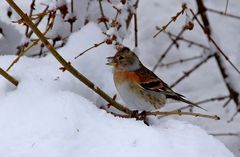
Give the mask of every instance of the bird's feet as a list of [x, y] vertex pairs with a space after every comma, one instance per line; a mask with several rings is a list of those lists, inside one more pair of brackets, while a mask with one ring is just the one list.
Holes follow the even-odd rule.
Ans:
[[144, 122], [148, 127], [149, 125], [149, 124], [147, 120], [147, 118], [146, 111], [143, 111], [139, 113], [138, 112], [136, 109], [134, 112], [133, 110], [134, 114], [134, 118], [135, 116], [136, 120], [140, 120]]

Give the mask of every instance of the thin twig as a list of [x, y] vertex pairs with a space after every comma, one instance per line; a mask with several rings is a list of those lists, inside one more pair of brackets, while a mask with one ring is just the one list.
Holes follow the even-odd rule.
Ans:
[[233, 115], [227, 122], [229, 123], [233, 121], [234, 119], [238, 114], [238, 109]]
[[74, 11], [74, 4], [73, 0], [71, 0], [71, 12], [73, 15]]
[[180, 115], [178, 116], [184, 115], [188, 115], [196, 117], [209, 118], [209, 119], [220, 120], [220, 117], [216, 115], [212, 116], [213, 115], [207, 115], [199, 113], [185, 112], [180, 111], [164, 112], [156, 111], [154, 112], [146, 112], [146, 115], [159, 116], [163, 116], [176, 115]]
[[16, 86], [17, 86], [19, 82], [13, 77], [10, 75], [5, 71], [1, 68], [0, 69], [0, 75], [1, 75], [10, 82]]
[[[105, 17], [102, 5], [102, 0], [98, 0], [100, 9], [100, 10], [101, 15], [104, 19]], [[103, 22], [106, 28], [106, 30], [109, 30], [109, 28], [105, 20], [103, 20]]]
[[[238, 68], [234, 65], [228, 57], [221, 49], [213, 39], [211, 36], [212, 35], [207, 34], [209, 39], [214, 45], [217, 49], [223, 56], [232, 67], [236, 70], [239, 75], [240, 73], [240, 72]], [[205, 34], [206, 34], [206, 30], [205, 28], [198, 19], [192, 9], [190, 9], [191, 12], [194, 18], [195, 18], [197, 22], [200, 26]]]
[[101, 42], [93, 45], [93, 46], [87, 49], [75, 57], [74, 58], [76, 59], [84, 54], [90, 50], [99, 46], [105, 43], [107, 41], [105, 40]]
[[[187, 116], [191, 116], [198, 117], [207, 118], [215, 120], [220, 120], [220, 117], [216, 115], [208, 115], [199, 113], [187, 112], [183, 112], [179, 110], [175, 110], [177, 111], [169, 111], [163, 112], [159, 111], [145, 112], [143, 113], [145, 114], [140, 113], [136, 113], [136, 115], [135, 116], [123, 115], [117, 113], [111, 112], [109, 112], [115, 116], [123, 118], [134, 118], [141, 119], [142, 116], [159, 116], [164, 117], [172, 115], [185, 116], [183, 115]], [[107, 112], [109, 113], [108, 110]]]
[[231, 97], [222, 105], [224, 109], [230, 102], [231, 102], [232, 98]]
[[[36, 45], [37, 45], [40, 40], [41, 39], [36, 39], [38, 40], [33, 41], [27, 48], [22, 51], [21, 52], [17, 57], [10, 65], [7, 69], [8, 72], [13, 66], [13, 65], [17, 63], [21, 57], [25, 55], [30, 49]], [[47, 33], [51, 28], [53, 23], [54, 23], [55, 17], [55, 15], [52, 20], [48, 26], [48, 28], [46, 28], [45, 32], [42, 34], [46, 35]]]
[[229, 1], [230, 0], [227, 0], [225, 8], [225, 10], [224, 14], [226, 15], [228, 7]]
[[[228, 97], [230, 96], [223, 96], [219, 97], [215, 97], [203, 100], [196, 102], [194, 103], [198, 105], [206, 103], [212, 101], [221, 101], [227, 98]], [[171, 111], [180, 111], [190, 108], [194, 107], [191, 105], [187, 105], [189, 106], [184, 106], [176, 109], [174, 110]]]
[[[238, 91], [236, 90], [235, 89], [233, 85], [229, 83], [229, 77], [231, 77], [229, 73], [228, 75], [227, 69], [226, 69], [222, 59], [221, 52], [222, 52], [219, 47], [211, 37], [211, 27], [207, 16], [206, 11], [207, 10], [204, 4], [203, 0], [197, 0], [199, 14], [201, 15], [203, 23], [203, 26], [197, 18], [195, 15], [194, 17], [197, 21], [200, 26], [206, 35], [209, 41], [213, 43], [218, 50], [220, 52], [216, 53], [215, 54], [215, 58], [220, 71], [227, 88], [230, 94], [230, 96], [233, 100], [237, 107], [238, 109], [239, 107], [239, 95], [240, 95]], [[191, 9], [192, 14], [194, 15], [192, 11]], [[225, 55], [223, 52], [223, 56]], [[230, 64], [232, 65], [231, 62]]]
[[[43, 16], [39, 18], [35, 23], [36, 26], [38, 26], [41, 22], [43, 20], [44, 16]], [[27, 35], [28, 39], [29, 38], [32, 36], [33, 32], [32, 29]], [[45, 12], [48, 10], [49, 6], [45, 6], [47, 7], [42, 11]]]
[[199, 59], [203, 57], [203, 55], [199, 55], [201, 56], [196, 56], [183, 59], [182, 59], [175, 61], [167, 63], [160, 64], [159, 66], [161, 67], [165, 66], [166, 67], [172, 66], [176, 64], [182, 63], [194, 60]]
[[[208, 50], [210, 50], [210, 48], [200, 43], [198, 43], [194, 41], [181, 37], [178, 37], [178, 40], [180, 40], [190, 44], [190, 45], [194, 45], [202, 48]], [[173, 33], [169, 32], [167, 32], [167, 31], [164, 33], [168, 33], [167, 34], [176, 38], [178, 36], [174, 34]]]
[[184, 72], [183, 76], [182, 76], [173, 83], [170, 87], [173, 88], [175, 86], [187, 77], [193, 72], [206, 62], [212, 57], [215, 55], [212, 54], [208, 56], [204, 59], [194, 66], [189, 70], [185, 72]]
[[221, 101], [226, 99], [230, 97], [229, 95], [225, 96], [221, 96], [210, 98], [196, 102], [196, 104], [199, 104], [197, 105], [201, 104], [213, 101]]
[[[30, 7], [29, 17], [31, 17], [33, 13], [33, 11], [35, 8], [35, 0], [32, 0], [32, 4], [31, 2]], [[27, 24], [26, 26], [25, 35], [28, 36], [28, 32], [29, 28]]]
[[209, 133], [209, 135], [216, 136], [240, 136], [240, 133]]
[[155, 71], [161, 62], [166, 56], [168, 54], [175, 43], [179, 38], [185, 31], [184, 27], [178, 34], [174, 41], [170, 44], [163, 54], [162, 54], [153, 68], [152, 71]]
[[[59, 54], [39, 30], [33, 23], [26, 14], [24, 14], [22, 10], [15, 4], [13, 0], [6, 0], [9, 4], [22, 18], [27, 25], [29, 25], [29, 26], [39, 38], [42, 42], [49, 50], [53, 55], [63, 66], [66, 70], [67, 70], [78, 79], [108, 102], [114, 107], [119, 110], [127, 114], [132, 117], [135, 113], [136, 112], [132, 111], [125, 107], [115, 101], [103, 91], [89, 80], [79, 72], [68, 62], [62, 58]], [[197, 117], [203, 117], [217, 120], [221, 119], [217, 116], [213, 116], [196, 113], [180, 112], [146, 112], [146, 115], [156, 115], [154, 116], [161, 115], [187, 115], [191, 115]]]
[[13, 0], [6, 0], [8, 3], [18, 14], [24, 21], [33, 31], [39, 38], [42, 42], [49, 50], [52, 54], [65, 68], [68, 71], [79, 80], [87, 86], [97, 94], [102, 97], [102, 98], [108, 102], [113, 106], [124, 113], [131, 115], [133, 114], [133, 111], [132, 111], [120, 104], [115, 101], [102, 90], [94, 84], [78, 71], [61, 56], [40, 31], [34, 24], [26, 14], [17, 6]]
[[138, 31], [137, 18], [137, 13], [134, 13], [134, 25], [135, 39], [135, 47], [138, 47]]
[[218, 14], [222, 15], [233, 18], [240, 20], [240, 16], [235, 15], [228, 13], [227, 13], [213, 9], [209, 8], [207, 8], [207, 11]]
[[[126, 29], [128, 30], [129, 27], [132, 19], [133, 14], [134, 14], [130, 8], [128, 10], [129, 13], [128, 16], [126, 20]], [[133, 5], [135, 8], [136, 11], [138, 6], [139, 1], [140, 0], [136, 0], [136, 3]]]
[[27, 48], [22, 51], [21, 52], [17, 57], [9, 66], [6, 71], [9, 71], [13, 66], [13, 65], [17, 63], [22, 56], [26, 54], [26, 52], [27, 52], [33, 47], [39, 43], [37, 42], [41, 41], [39, 40], [40, 39], [36, 40], [30, 44]]
[[185, 2], [183, 5], [182, 3], [182, 7], [181, 11], [177, 12], [177, 14], [175, 16], [171, 17], [171, 19], [166, 25], [162, 26], [162, 28], [152, 37], [154, 38], [160, 34], [161, 32], [166, 30], [166, 29], [171, 23], [176, 21], [179, 16], [180, 15], [184, 13], [184, 12], [187, 8], [187, 6]]

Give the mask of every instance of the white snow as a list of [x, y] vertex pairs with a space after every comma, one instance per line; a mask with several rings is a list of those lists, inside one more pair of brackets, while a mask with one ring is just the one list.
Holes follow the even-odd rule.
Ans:
[[[11, 69], [10, 74], [20, 81], [19, 86], [16, 88], [0, 76], [0, 97], [1, 101], [0, 108], [0, 156], [11, 157], [17, 157], [21, 156], [30, 157], [66, 157], [85, 156], [89, 157], [102, 156], [140, 156], [158, 156], [173, 157], [177, 156], [188, 157], [210, 157], [214, 156], [221, 157], [232, 157], [233, 155], [223, 144], [200, 128], [189, 123], [168, 119], [157, 120], [157, 123], [149, 127], [140, 121], [132, 119], [124, 119], [115, 117], [98, 108], [94, 104], [98, 103], [96, 95], [91, 92], [67, 72], [62, 72], [59, 70], [60, 64], [50, 55], [40, 59], [32, 59], [24, 57]], [[100, 41], [105, 38], [96, 24], [90, 23], [81, 30], [75, 33], [71, 36], [67, 45], [60, 50], [66, 59], [100, 87], [109, 93], [112, 91], [116, 92], [112, 82], [110, 67], [104, 64], [106, 56], [114, 52], [112, 47], [104, 45], [87, 53], [83, 56], [76, 60], [73, 59], [75, 55], [96, 42]], [[1, 56], [0, 61], [0, 67], [6, 68], [16, 56]], [[94, 34], [94, 39], [85, 38]]]
[[[239, 114], [232, 123], [226, 123], [235, 111], [235, 105], [231, 102], [226, 108], [222, 108], [222, 103], [212, 102], [202, 106], [208, 110], [207, 114], [217, 114], [221, 117], [220, 121], [192, 117], [174, 116], [159, 119], [151, 117], [152, 126], [146, 126], [143, 122], [132, 119], [126, 119], [115, 117], [98, 108], [107, 105], [105, 101], [66, 71], [58, 70], [62, 67], [50, 53], [44, 58], [32, 58], [24, 57], [8, 72], [20, 82], [17, 88], [0, 76], [0, 156], [9, 157], [60, 157], [123, 156], [140, 157], [144, 156], [185, 157], [233, 157], [232, 152], [239, 157], [239, 137], [212, 137], [209, 133], [240, 133], [239, 122], [240, 118]], [[56, 28], [49, 32], [48, 36], [62, 35], [64, 37], [70, 36], [66, 45], [58, 50], [62, 56], [83, 74], [112, 97], [117, 93], [112, 78], [112, 68], [106, 65], [106, 57], [115, 55], [114, 46], [103, 44], [74, 60], [76, 56], [88, 48], [106, 39], [102, 32], [105, 28], [103, 24], [98, 24], [91, 22], [86, 26], [82, 27], [85, 17], [89, 17], [89, 21], [95, 21], [100, 16], [98, 3], [90, 3], [88, 13], [85, 9], [88, 4], [87, 0], [76, 1], [74, 7], [75, 8], [82, 3], [82, 7], [73, 14], [81, 19], [74, 24], [74, 33], [70, 34], [69, 25], [58, 18]], [[170, 43], [169, 37], [162, 33], [154, 40], [152, 36], [156, 33], [155, 26], [164, 26], [176, 12], [180, 10], [182, 1], [170, 0], [166, 1], [150, 0], [140, 0], [138, 11], [138, 25], [139, 47], [134, 49], [144, 64], [151, 69], [159, 57], [163, 53]], [[219, 95], [228, 94], [218, 70], [214, 59], [205, 64], [200, 69], [173, 89], [191, 100], [197, 101]], [[211, 24], [219, 40], [221, 47], [235, 64], [240, 67], [238, 52], [240, 47], [239, 25], [239, 21], [228, 18], [223, 19], [220, 15], [209, 14]], [[0, 14], [0, 23], [13, 31], [7, 31], [10, 35], [9, 40], [14, 37], [12, 47], [3, 47], [8, 51], [0, 54], [15, 54], [15, 45], [21, 42], [21, 37], [26, 27], [15, 24], [10, 24], [12, 20], [16, 20], [20, 18], [14, 13], [12, 19], [7, 19], [5, 14]], [[183, 71], [190, 69], [198, 60], [192, 62], [178, 65], [170, 68], [158, 68], [155, 73], [165, 81], [170, 84], [182, 75]], [[202, 50], [194, 46], [190, 48], [180, 41], [180, 49], [173, 48], [166, 58], [163, 63], [201, 54]], [[186, 32], [183, 36], [198, 42], [208, 45], [205, 35], [195, 22], [194, 30]], [[122, 29], [117, 36], [124, 40], [124, 44], [133, 49], [134, 43], [134, 32], [132, 28], [128, 31]], [[180, 31], [186, 20], [186, 16], [182, 16], [167, 29], [176, 34]], [[11, 55], [0, 56], [0, 67], [6, 69], [17, 56]], [[107, 17], [114, 18], [115, 12], [109, 3], [103, 1], [104, 12]], [[206, 5], [212, 8], [223, 9], [226, 0], [219, 0], [219, 2], [206, 1]], [[231, 0], [229, 4], [229, 10], [235, 14], [239, 14], [239, 1]], [[21, 8], [28, 12], [30, 1], [17, 1]], [[161, 110], [170, 110], [180, 107], [181, 103], [167, 105]], [[39, 7], [41, 2], [54, 4], [52, 0], [35, 1], [39, 12], [45, 7]], [[195, 1], [186, 0], [189, 7], [195, 9]], [[5, 1], [0, 2], [2, 10], [7, 10], [8, 6]], [[29, 54], [35, 54], [39, 52], [39, 47], [34, 47]], [[109, 29], [108, 34], [116, 33], [116, 29]], [[122, 23], [126, 17], [126, 13], [120, 16]], [[124, 104], [121, 98], [117, 94], [117, 101]], [[235, 75], [234, 82], [238, 81], [239, 75]], [[38, 27], [44, 31], [44, 23]], [[204, 112], [194, 108], [194, 112]], [[5, 39], [1, 36], [0, 43]], [[119, 4], [117, 0], [112, 4]], [[229, 24], [226, 30], [225, 23]]]

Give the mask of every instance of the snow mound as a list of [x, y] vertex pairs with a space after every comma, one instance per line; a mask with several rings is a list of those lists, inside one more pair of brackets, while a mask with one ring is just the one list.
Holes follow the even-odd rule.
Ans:
[[[120, 156], [129, 157], [137, 156], [139, 157], [146, 156], [157, 157], [161, 156], [168, 157], [233, 157], [233, 155], [223, 144], [200, 128], [184, 122], [174, 120], [160, 119], [159, 125], [155, 125], [148, 127], [141, 122], [131, 119], [124, 119], [115, 117], [96, 107], [97, 103], [104, 102], [99, 100], [98, 96], [94, 94], [81, 83], [67, 72], [62, 72], [59, 70], [60, 64], [50, 55], [41, 59], [32, 59], [24, 57], [10, 70], [10, 74], [19, 80], [19, 86], [16, 88], [0, 76], [0, 156], [11, 157], [77, 157], [81, 156], [90, 157], [100, 156], [107, 157], [116, 157]], [[81, 30], [73, 34], [70, 38], [67, 46], [60, 50], [64, 57], [74, 65], [81, 72], [96, 83], [99, 86], [109, 93], [116, 93], [114, 86], [112, 82], [111, 69], [105, 65], [105, 56], [113, 55], [114, 51], [111, 46], [103, 45], [89, 52], [77, 60], [72, 59], [80, 52], [90, 46], [105, 39], [100, 30], [95, 24], [90, 23]], [[16, 56], [0, 56], [0, 67], [6, 68]], [[92, 35], [94, 35], [94, 38], [85, 38]]]

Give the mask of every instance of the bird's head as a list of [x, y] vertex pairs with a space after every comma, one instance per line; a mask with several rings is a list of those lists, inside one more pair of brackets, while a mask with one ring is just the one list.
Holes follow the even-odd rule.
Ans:
[[107, 57], [108, 62], [107, 65], [110, 65], [117, 69], [125, 71], [133, 71], [139, 69], [141, 65], [141, 63], [135, 53], [128, 48], [126, 47], [122, 47], [121, 49], [120, 47], [116, 54], [112, 57]]

